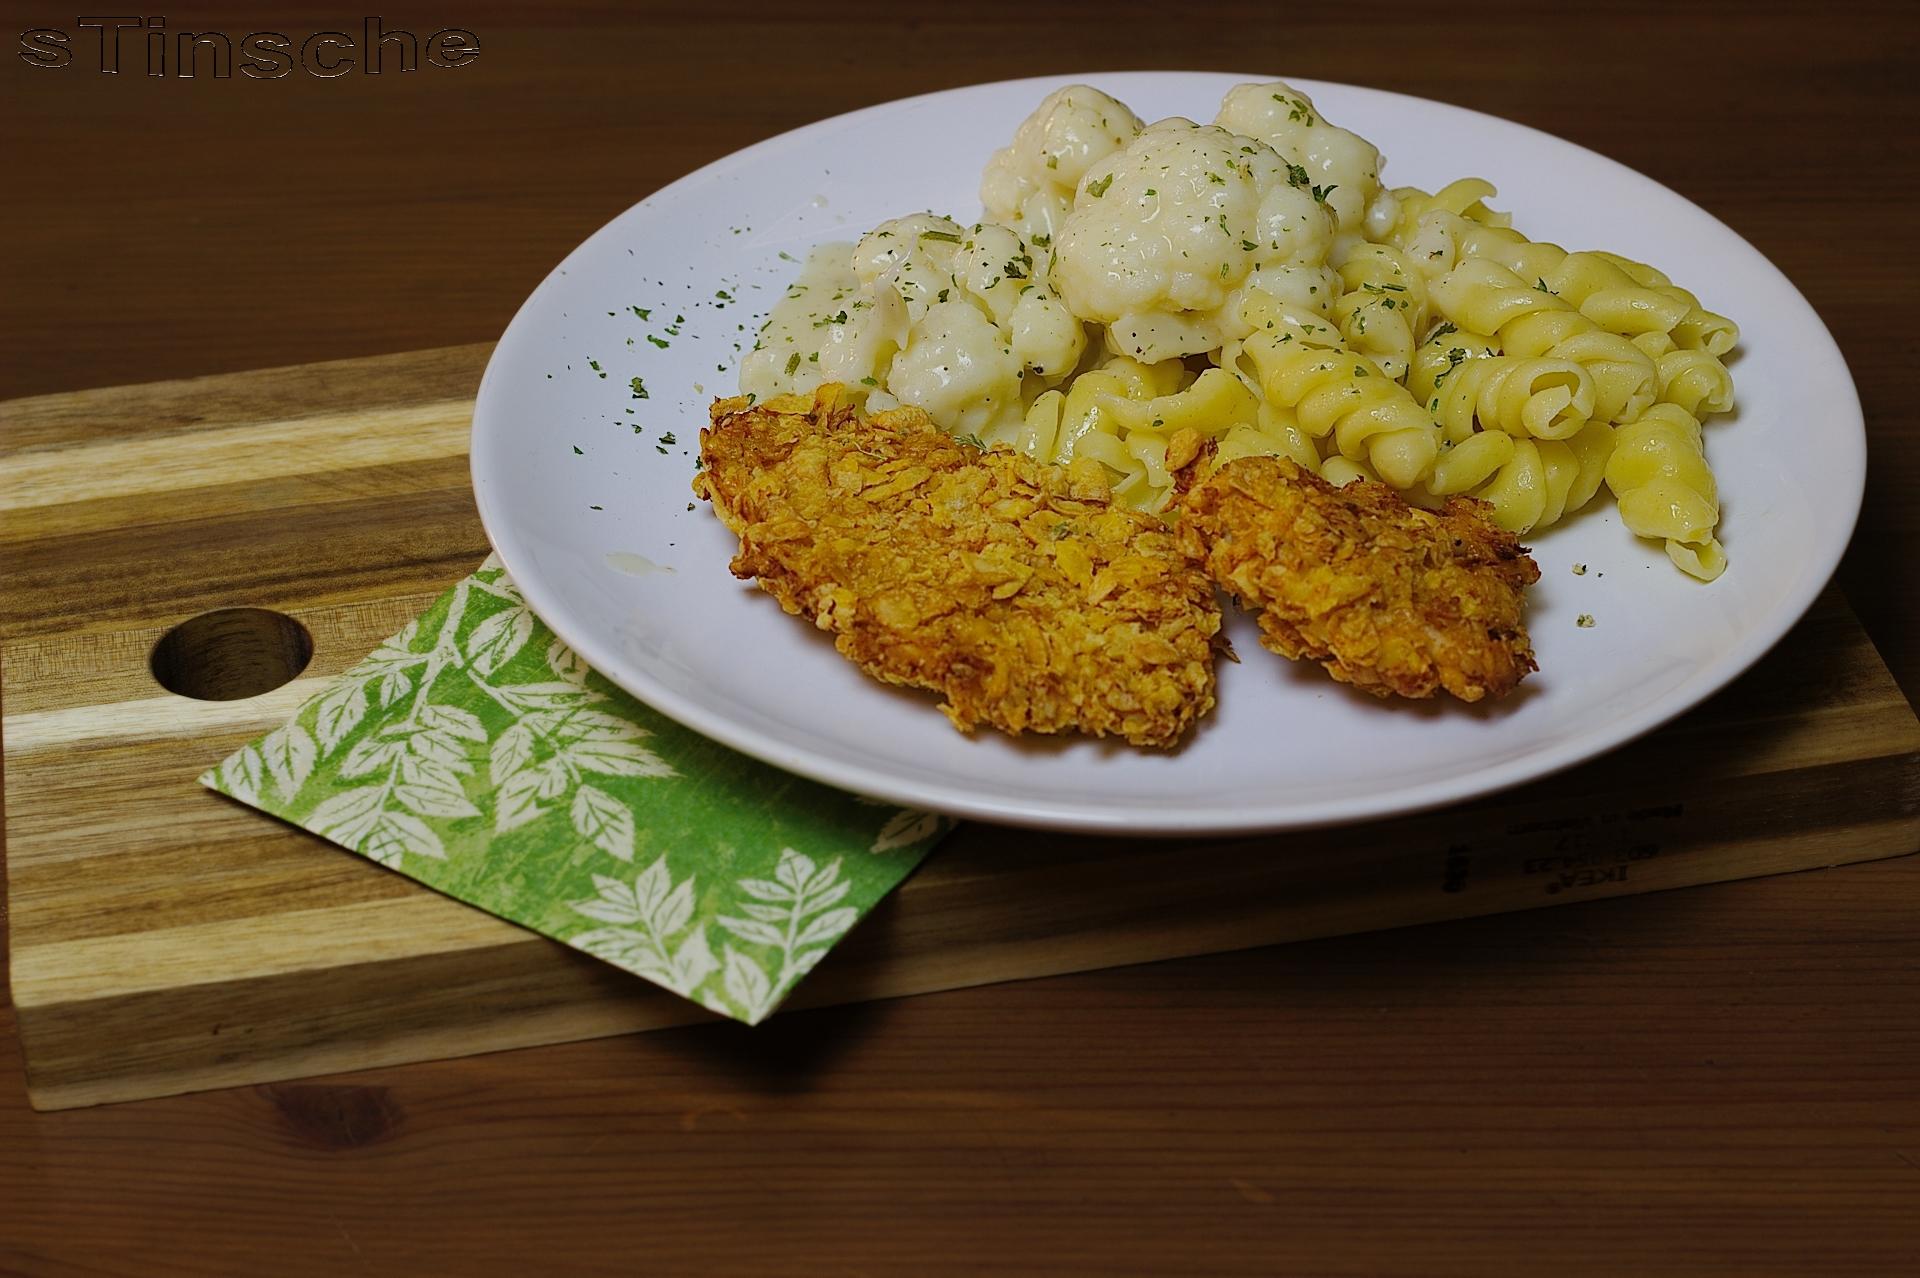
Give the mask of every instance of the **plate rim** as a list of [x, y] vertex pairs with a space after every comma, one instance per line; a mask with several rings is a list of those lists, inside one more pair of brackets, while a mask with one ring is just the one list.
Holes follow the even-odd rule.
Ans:
[[[1858, 523], [1864, 501], [1868, 444], [1859, 394], [1844, 354], [1815, 308], [1785, 272], [1724, 221], [1663, 183], [1603, 154], [1538, 128], [1476, 109], [1369, 86], [1281, 75], [1161, 69], [1046, 75], [960, 85], [867, 106], [804, 124], [724, 155], [646, 194], [610, 217], [558, 261], [522, 301], [490, 353], [476, 396], [469, 436], [469, 474], [481, 523], [488, 541], [535, 614], [604, 678], [694, 732], [783, 770], [857, 794], [991, 824], [1079, 832], [1163, 836], [1225, 836], [1312, 829], [1386, 819], [1463, 803], [1557, 774], [1621, 748], [1693, 709], [1747, 672], [1799, 623], [1836, 573]], [[1081, 804], [984, 797], [976, 789], [900, 779], [880, 770], [816, 755], [747, 728], [635, 670], [589, 627], [581, 628], [539, 574], [517, 570], [529, 565], [484, 472], [491, 457], [489, 391], [506, 366], [501, 356], [529, 325], [533, 306], [571, 264], [640, 207], [725, 173], [769, 149], [903, 106], [963, 93], [1109, 81], [1118, 79], [1207, 77], [1247, 82], [1281, 79], [1312, 95], [1327, 89], [1391, 98], [1408, 107], [1442, 106], [1541, 137], [1632, 176], [1692, 209], [1765, 268], [1799, 303], [1844, 376], [1846, 399], [1829, 406], [1833, 419], [1852, 425], [1843, 438], [1848, 488], [1844, 517], [1831, 520], [1799, 588], [1731, 651], [1634, 715], [1482, 772], [1303, 804], [1297, 801], [1264, 806], [1252, 801], [1208, 810]]]

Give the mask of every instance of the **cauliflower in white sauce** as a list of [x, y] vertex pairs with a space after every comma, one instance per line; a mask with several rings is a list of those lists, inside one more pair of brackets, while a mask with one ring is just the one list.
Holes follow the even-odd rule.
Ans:
[[1076, 187], [1089, 168], [1126, 146], [1142, 130], [1142, 123], [1126, 105], [1088, 85], [1070, 85], [1051, 93], [1019, 127], [1010, 145], [993, 154], [984, 172], [980, 195], [987, 219], [1016, 228], [1030, 237], [1050, 240], [1073, 205]]
[[1054, 282], [1075, 316], [1109, 325], [1108, 346], [1147, 363], [1215, 350], [1251, 331], [1238, 306], [1244, 288], [1299, 298], [1318, 311], [1331, 302], [1339, 281], [1326, 267], [1334, 226], [1333, 217], [1296, 166], [1290, 166], [1265, 142], [1175, 117], [1150, 126], [1123, 151], [1092, 167], [1083, 178], [1075, 203], [1055, 240]]
[[1012, 229], [986, 222], [967, 228], [935, 213], [919, 213], [881, 223], [852, 246], [832, 245], [819, 249], [764, 325], [756, 348], [741, 363], [741, 390], [759, 397], [810, 390], [836, 380], [876, 409], [914, 404], [954, 433], [982, 435], [1012, 430], [1033, 395], [1072, 372], [1087, 347], [1084, 329], [1046, 279], [1050, 257]]
[[1327, 122], [1308, 97], [1282, 81], [1238, 85], [1225, 96], [1215, 122], [1221, 127], [1268, 143], [1286, 162], [1304, 169], [1311, 189], [1317, 189], [1336, 217], [1338, 231], [1344, 236], [1360, 236], [1369, 207], [1380, 193], [1381, 153], [1361, 136]]

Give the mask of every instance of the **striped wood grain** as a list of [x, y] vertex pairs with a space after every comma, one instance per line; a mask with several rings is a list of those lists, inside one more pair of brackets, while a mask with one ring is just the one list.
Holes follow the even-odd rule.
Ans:
[[[33, 399], [0, 406], [0, 550], [9, 566], [0, 646], [13, 985], [35, 1104], [57, 1108], [643, 1029], [704, 1017], [689, 1004], [204, 791], [193, 780], [208, 762], [284, 718], [296, 702], [405, 622], [485, 554], [464, 470], [466, 416], [486, 346]], [[1920, 840], [1920, 725], [1842, 601], [1829, 595], [1775, 654], [1723, 696], [1639, 744], [1567, 774], [1461, 809], [1337, 831], [1198, 844], [1075, 838], [966, 827], [801, 989], [798, 1005], [878, 998], [1898, 855]], [[164, 692], [146, 667], [153, 643], [174, 623], [211, 608], [243, 605], [279, 609], [301, 619], [316, 640], [312, 664], [293, 684], [244, 701], [196, 702]]]

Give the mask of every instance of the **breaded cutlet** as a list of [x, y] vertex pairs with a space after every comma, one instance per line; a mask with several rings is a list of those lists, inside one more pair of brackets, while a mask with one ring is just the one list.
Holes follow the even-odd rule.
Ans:
[[1494, 525], [1486, 502], [1456, 496], [1435, 512], [1412, 506], [1387, 485], [1363, 480], [1339, 488], [1280, 457], [1243, 457], [1208, 471], [1206, 459], [1180, 477], [1186, 489], [1178, 498], [1176, 526], [1181, 543], [1240, 604], [1258, 612], [1263, 646], [1290, 658], [1318, 661], [1336, 678], [1378, 696], [1432, 697], [1440, 688], [1467, 702], [1506, 695], [1536, 666], [1523, 621], [1524, 589], [1539, 578], [1538, 567], [1512, 534]]
[[919, 410], [906, 408], [866, 415], [839, 386], [823, 386], [814, 396], [718, 400], [700, 437], [702, 466], [693, 486], [741, 541], [733, 574], [754, 579], [787, 610], [834, 634], [838, 651], [877, 679], [939, 692], [944, 713], [964, 732], [984, 723], [1010, 733], [1084, 732], [1146, 746], [1171, 747], [1215, 704], [1214, 646], [1221, 619], [1212, 583], [1160, 520], [1113, 503], [1098, 463], [1072, 468], [1039, 464], [1007, 449], [981, 450], [947, 435]]

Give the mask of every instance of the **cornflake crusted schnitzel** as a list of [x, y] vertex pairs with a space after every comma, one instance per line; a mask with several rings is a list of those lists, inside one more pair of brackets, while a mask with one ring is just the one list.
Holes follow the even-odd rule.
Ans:
[[1283, 458], [1245, 456], [1193, 481], [1180, 500], [1179, 536], [1188, 553], [1204, 560], [1213, 579], [1259, 616], [1263, 645], [1289, 658], [1317, 660], [1336, 678], [1379, 696], [1430, 697], [1442, 688], [1468, 703], [1508, 693], [1536, 667], [1522, 619], [1524, 588], [1539, 579], [1539, 569], [1513, 535], [1494, 525], [1486, 502], [1456, 496], [1437, 512], [1411, 506], [1385, 484], [1363, 481], [1338, 488]]
[[1006, 449], [983, 452], [948, 435], [916, 408], [864, 416], [831, 384], [813, 396], [717, 400], [700, 438], [703, 469], [693, 486], [742, 542], [730, 568], [738, 578], [752, 577], [787, 610], [834, 634], [839, 652], [882, 681], [935, 690], [946, 699], [941, 708], [963, 732], [985, 723], [1012, 733], [1081, 731], [1147, 746], [1171, 746], [1214, 704], [1213, 645], [1221, 620], [1212, 584], [1158, 519], [1114, 505], [1097, 461], [1072, 469], [1042, 465]]

